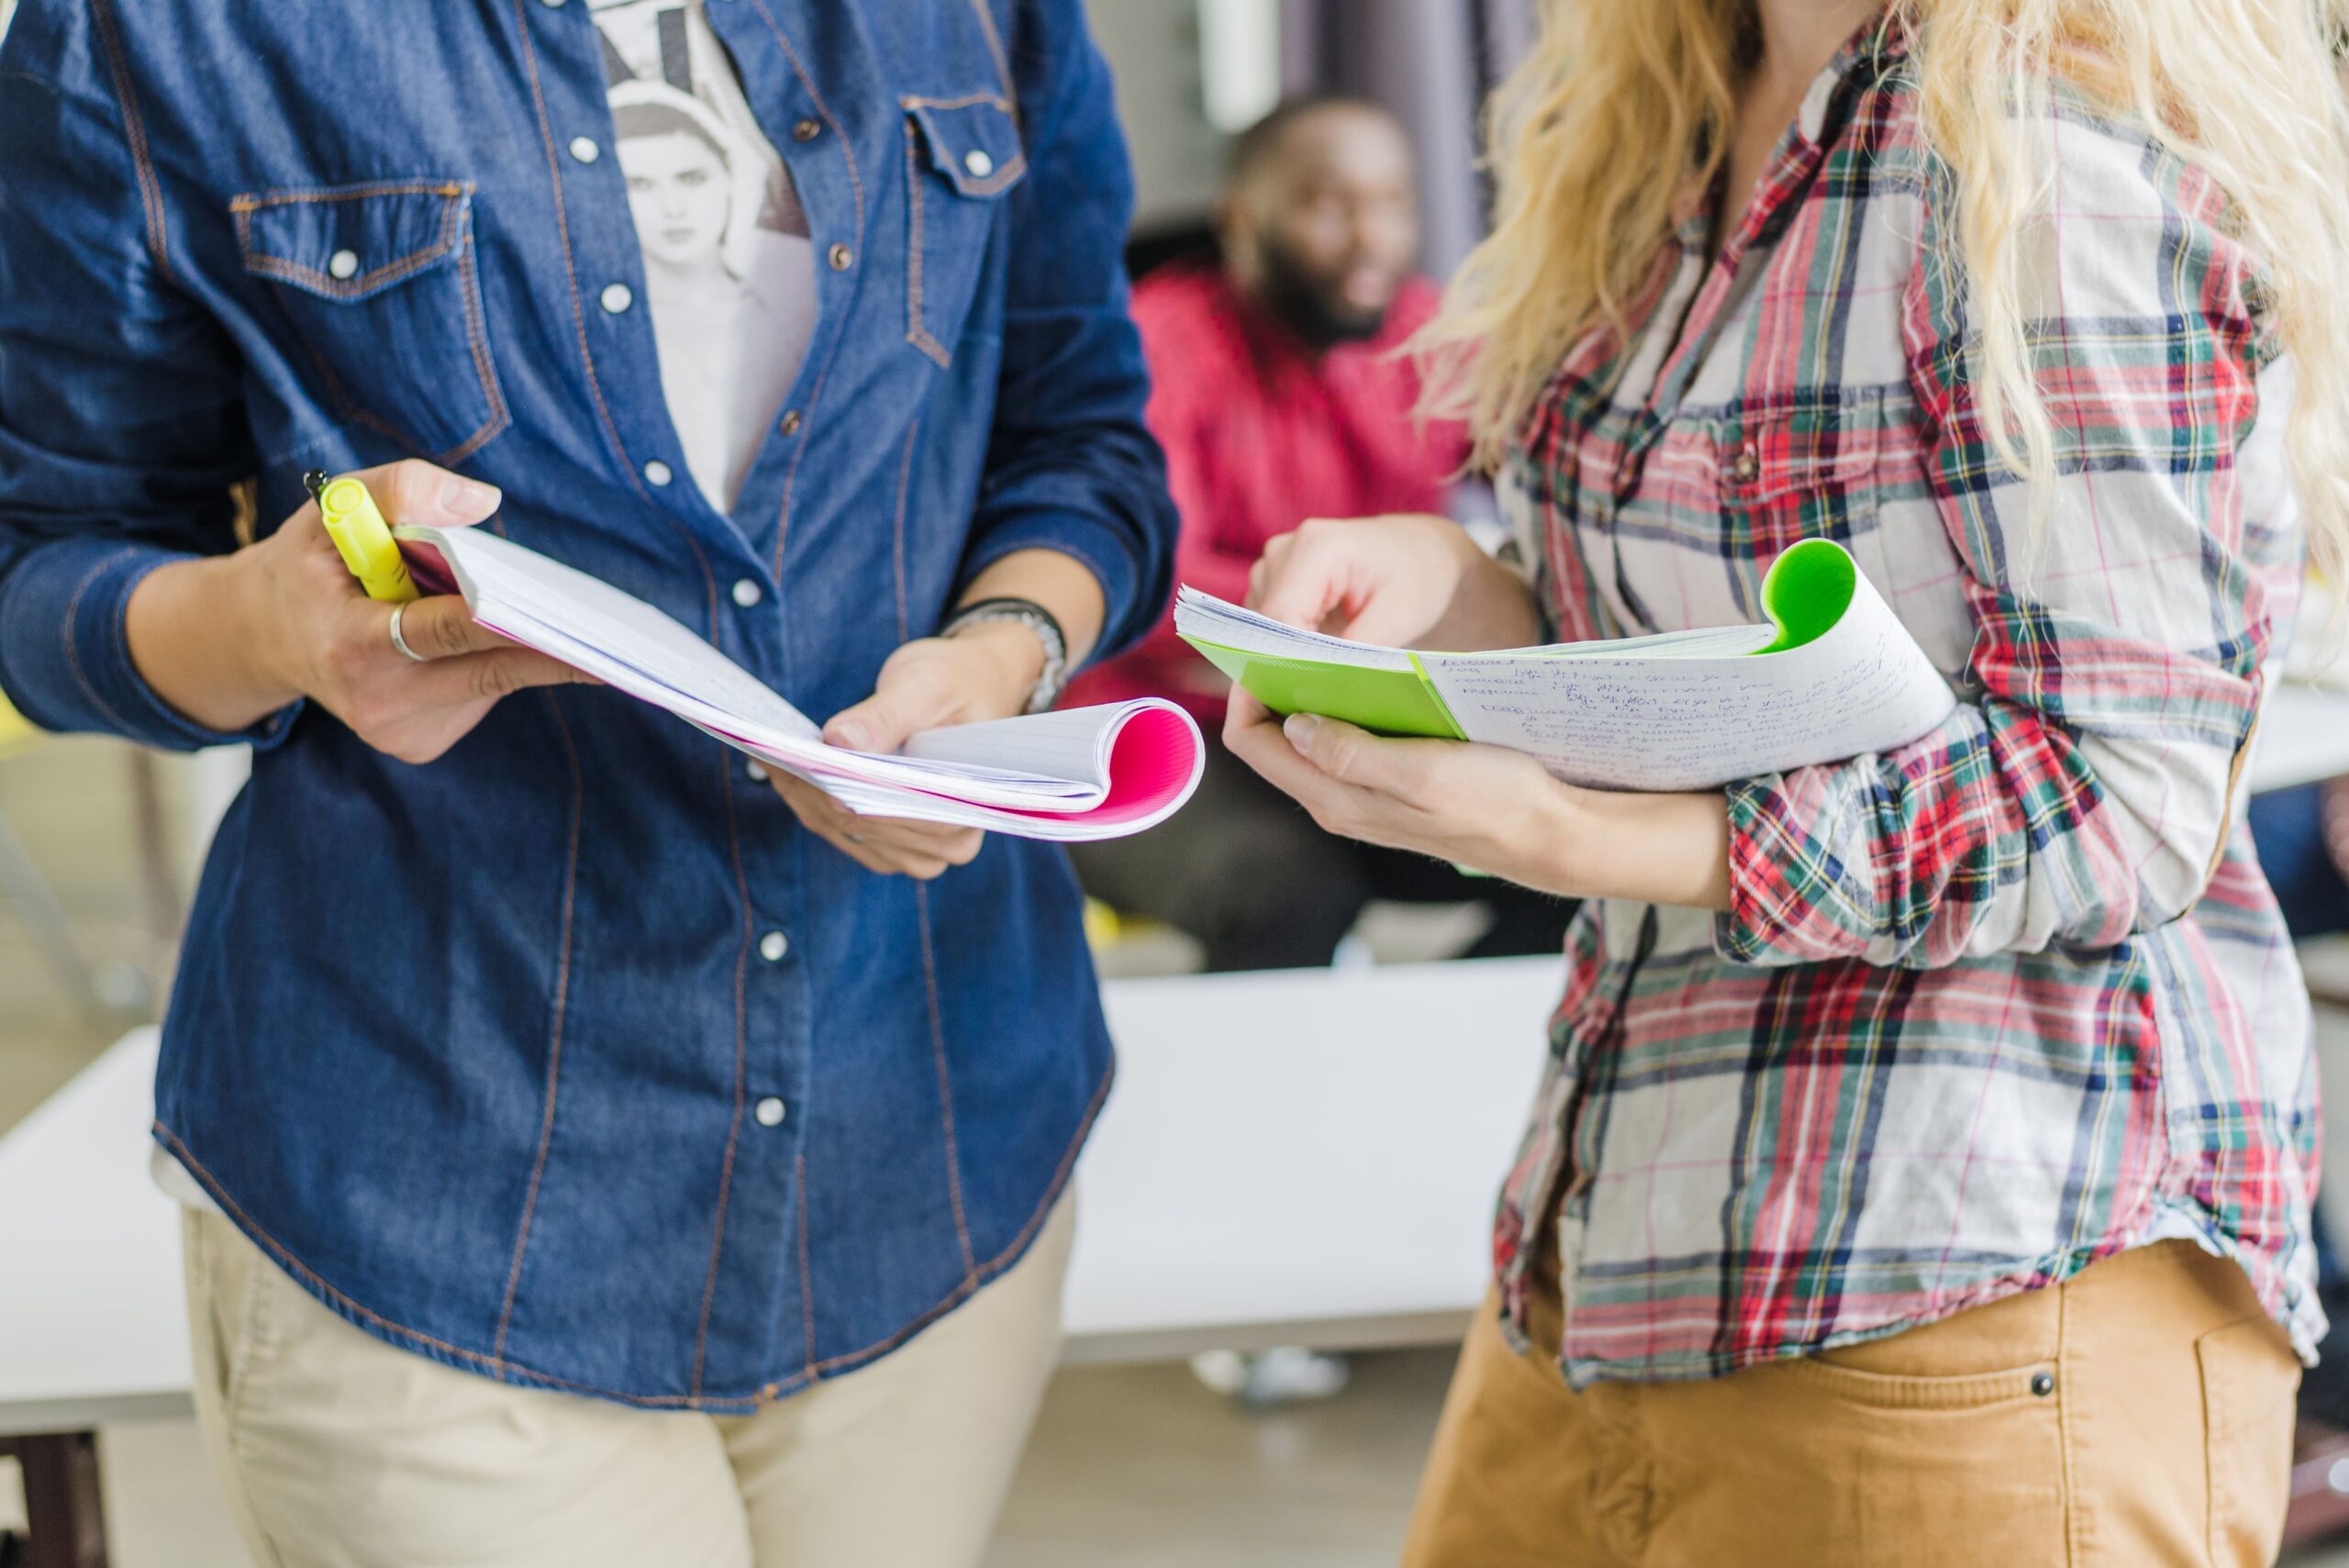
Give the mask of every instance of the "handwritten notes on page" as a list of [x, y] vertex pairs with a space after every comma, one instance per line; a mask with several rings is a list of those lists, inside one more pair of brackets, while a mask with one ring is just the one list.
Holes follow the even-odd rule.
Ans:
[[[1369, 713], [1372, 678], [1393, 680], [1398, 656], [1409, 662], [1463, 738], [1527, 752], [1561, 778], [1595, 787], [1654, 792], [1709, 789], [1740, 778], [1889, 750], [1916, 740], [1946, 720], [1956, 700], [1943, 678], [1840, 545], [1819, 539], [1794, 546], [1772, 567], [1764, 594], [1776, 625], [1693, 629], [1642, 638], [1501, 651], [1405, 653], [1295, 629], [1187, 588], [1178, 604], [1177, 628], [1204, 651], [1241, 650], [1293, 665], [1324, 663], [1353, 672], [1355, 684], [1325, 681], [1316, 689], [1341, 694], [1330, 716], [1378, 725], [1339, 709], [1346, 690], [1362, 689]], [[1255, 694], [1280, 709], [1275, 695]]]
[[1928, 732], [1948, 717], [1955, 703], [1949, 686], [1863, 577], [1847, 609], [1830, 630], [1802, 646], [1769, 653], [1754, 651], [1773, 639], [1768, 628], [1742, 628], [1748, 651], [1661, 658], [1607, 653], [1608, 643], [1516, 656], [1421, 654], [1422, 668], [1467, 738], [1528, 752], [1562, 778], [1597, 787], [1658, 792], [1711, 788], [1739, 778], [1892, 749]]

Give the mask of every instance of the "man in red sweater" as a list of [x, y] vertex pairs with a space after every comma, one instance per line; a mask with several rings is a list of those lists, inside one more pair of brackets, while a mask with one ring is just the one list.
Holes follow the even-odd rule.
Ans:
[[[1146, 418], [1163, 448], [1183, 526], [1176, 565], [1180, 581], [1238, 603], [1266, 542], [1312, 518], [1443, 511], [1466, 444], [1457, 427], [1413, 420], [1419, 379], [1398, 348], [1435, 311], [1438, 289], [1409, 271], [1419, 244], [1416, 188], [1409, 144], [1390, 114], [1363, 100], [1324, 96], [1285, 104], [1236, 140], [1228, 186], [1216, 214], [1220, 261], [1170, 263], [1142, 279], [1131, 298], [1154, 384]], [[1481, 955], [1556, 950], [1568, 911], [1559, 901], [1405, 853], [1324, 835], [1297, 806], [1212, 743], [1206, 778], [1189, 808], [1148, 835], [1072, 850], [1086, 891], [1120, 911], [1160, 918], [1202, 941], [1210, 971], [1322, 965], [1371, 898], [1487, 904], [1495, 921], [1472, 951]], [[1175, 637], [1170, 617], [1137, 650], [1077, 682], [1072, 704], [1165, 695], [1187, 706], [1212, 738], [1223, 724], [1224, 678]]]

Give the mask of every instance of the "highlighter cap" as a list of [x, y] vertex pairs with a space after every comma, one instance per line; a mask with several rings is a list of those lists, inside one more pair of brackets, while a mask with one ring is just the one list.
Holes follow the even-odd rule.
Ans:
[[370, 596], [381, 601], [399, 602], [415, 598], [417, 594], [388, 526], [365, 485], [354, 477], [340, 477], [326, 484], [317, 493], [322, 524], [349, 568]]

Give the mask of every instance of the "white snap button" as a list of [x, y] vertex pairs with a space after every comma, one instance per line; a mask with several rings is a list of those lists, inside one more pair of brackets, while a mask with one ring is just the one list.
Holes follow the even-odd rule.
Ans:
[[755, 783], [766, 783], [770, 776], [768, 769], [757, 759], [750, 759], [745, 765], [745, 773], [750, 780]]
[[763, 598], [763, 590], [755, 581], [746, 578], [736, 581], [731, 589], [731, 597], [738, 606], [747, 608], [756, 606]]
[[593, 139], [583, 136], [573, 139], [569, 144], [568, 150], [574, 160], [584, 164], [594, 163], [600, 157], [600, 148]]
[[667, 464], [658, 460], [651, 460], [643, 465], [643, 473], [648, 482], [656, 487], [666, 486], [673, 479], [673, 472]]
[[631, 306], [633, 297], [631, 290], [624, 284], [615, 283], [606, 286], [601, 292], [599, 298], [602, 307], [608, 313], [616, 315], [626, 312]]
[[349, 250], [341, 250], [332, 253], [328, 264], [328, 271], [332, 277], [338, 280], [347, 280], [356, 275], [359, 269], [359, 260], [355, 253]]
[[773, 1096], [761, 1098], [755, 1105], [753, 1114], [759, 1124], [764, 1127], [772, 1128], [780, 1125], [785, 1118], [786, 1107], [783, 1099]]
[[760, 940], [759, 951], [762, 958], [770, 963], [781, 961], [789, 951], [789, 940], [784, 932], [776, 930], [765, 933]]
[[966, 170], [971, 175], [983, 178], [992, 173], [995, 166], [991, 156], [983, 150], [974, 149], [966, 153], [963, 161]]

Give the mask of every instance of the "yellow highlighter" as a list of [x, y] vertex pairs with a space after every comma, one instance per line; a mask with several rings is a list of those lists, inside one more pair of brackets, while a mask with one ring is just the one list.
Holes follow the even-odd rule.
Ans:
[[393, 603], [409, 602], [420, 597], [386, 522], [365, 485], [355, 477], [328, 478], [323, 472], [310, 471], [303, 479], [318, 505], [323, 524], [347, 566], [372, 600]]

